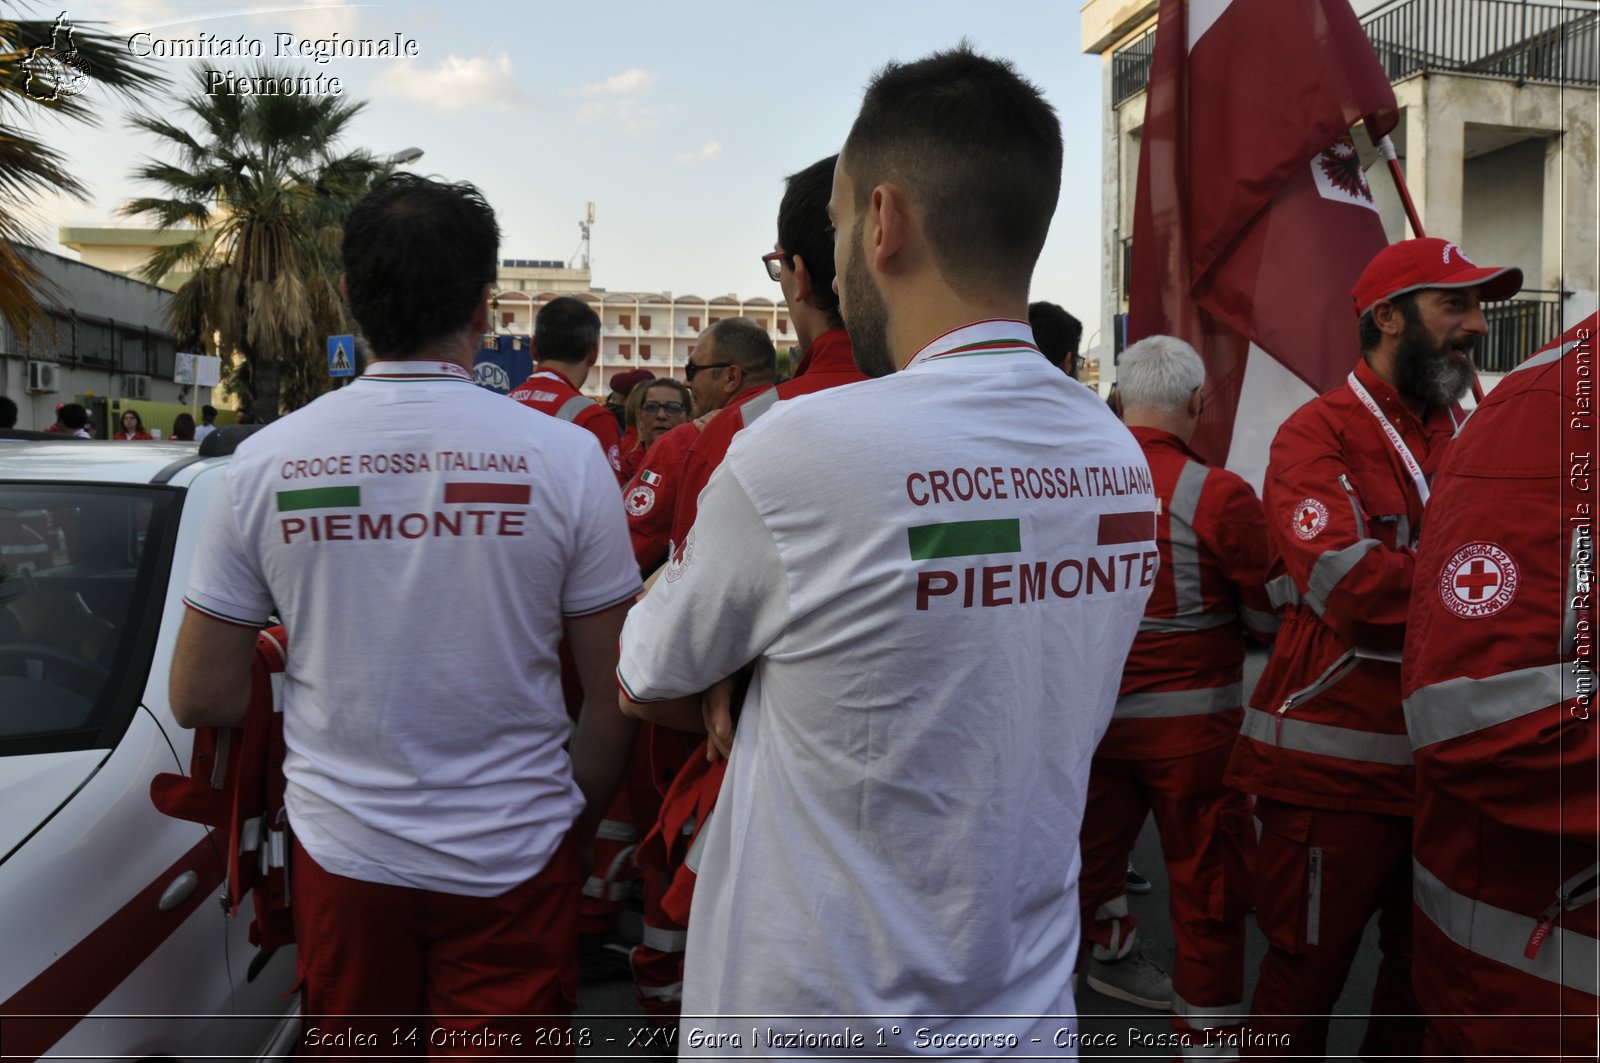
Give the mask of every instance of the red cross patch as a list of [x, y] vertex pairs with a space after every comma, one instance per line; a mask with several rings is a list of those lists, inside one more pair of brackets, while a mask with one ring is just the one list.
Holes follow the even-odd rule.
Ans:
[[1314, 539], [1329, 523], [1329, 511], [1323, 503], [1313, 498], [1307, 498], [1295, 506], [1290, 521], [1291, 529], [1298, 538], [1307, 541]]
[[1515, 597], [1519, 581], [1517, 566], [1511, 556], [1495, 544], [1475, 541], [1458, 549], [1444, 567], [1439, 578], [1438, 591], [1444, 606], [1456, 616], [1467, 619], [1478, 619], [1494, 615], [1508, 606]]
[[666, 566], [665, 580], [670, 583], [681, 577], [691, 559], [694, 547], [695, 537], [692, 527], [682, 543], [677, 545], [673, 550]]
[[656, 501], [655, 491], [651, 486], [642, 484], [628, 492], [625, 502], [627, 512], [633, 517], [641, 517], [650, 512]]

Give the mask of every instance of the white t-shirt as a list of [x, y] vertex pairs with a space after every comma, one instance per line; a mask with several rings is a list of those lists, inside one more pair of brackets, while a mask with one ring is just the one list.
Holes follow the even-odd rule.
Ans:
[[[1122, 667], [1155, 576], [1154, 496], [1141, 448], [1098, 398], [1043, 360], [1024, 322], [981, 322], [940, 337], [898, 374], [780, 403], [736, 440], [702, 494], [697, 523], [650, 594], [627, 618], [618, 679], [636, 701], [679, 697], [756, 662], [722, 794], [705, 834], [689, 934], [680, 1053], [783, 1054], [751, 1029], [841, 1031], [845, 1022], [777, 1016], [881, 1015], [902, 1029], [877, 1046], [878, 1021], [854, 1023], [869, 1039], [841, 1054], [918, 1051], [919, 1028], [950, 1036], [1001, 1031], [1049, 1054], [1066, 1019], [973, 1021], [934, 1015], [1072, 1015], [1071, 975], [1078, 943], [1078, 837], [1092, 752], [1110, 720]], [[711, 1048], [706, 1033], [739, 1038]]]
[[475, 896], [496, 896], [537, 874], [557, 847], [582, 805], [563, 746], [570, 731], [560, 689], [557, 649], [564, 617], [594, 612], [628, 599], [640, 586], [614, 477], [588, 433], [474, 385], [466, 371], [447, 362], [376, 362], [355, 382], [260, 430], [241, 445], [208, 516], [185, 600], [206, 614], [237, 623], [260, 625], [276, 605], [290, 639], [284, 690], [287, 805], [295, 834], [318, 864], [343, 877]]
[[196, 427], [194, 438], [196, 442], [202, 441], [210, 434], [216, 430], [216, 426], [209, 424], [202, 424]]

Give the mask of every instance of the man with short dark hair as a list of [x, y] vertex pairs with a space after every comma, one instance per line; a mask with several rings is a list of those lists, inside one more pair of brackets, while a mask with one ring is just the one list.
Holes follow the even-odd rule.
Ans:
[[753, 423], [777, 402], [866, 379], [855, 364], [848, 336], [840, 316], [827, 207], [837, 155], [831, 155], [790, 176], [778, 212], [776, 250], [764, 258], [770, 275], [781, 285], [802, 355], [792, 378], [712, 419], [690, 450], [673, 520], [672, 541], [682, 542], [695, 520], [700, 493], [737, 433]]
[[583, 300], [563, 295], [543, 306], [536, 316], [532, 350], [536, 368], [528, 380], [509, 393], [508, 397], [531, 408], [585, 428], [596, 438], [619, 483], [623, 481], [619, 424], [605, 409], [580, 391], [599, 355], [601, 323], [598, 315]]
[[[1137, 445], [1093, 394], [1068, 382], [1036, 350], [1026, 321], [1027, 289], [1058, 196], [1063, 146], [1052, 107], [1008, 65], [961, 48], [885, 69], [874, 79], [836, 166], [830, 203], [841, 314], [866, 381], [780, 403], [739, 436], [701, 494], [697, 521], [625, 626], [618, 676], [629, 709], [646, 719], [700, 729], [699, 692], [750, 663], [754, 669], [728, 759], [725, 804], [702, 833], [682, 1009], [712, 1041], [679, 1042], [681, 1052], [771, 1054], [766, 1032], [814, 1036], [814, 1023], [787, 1017], [839, 1013], [913, 1018], [872, 1041], [824, 1045], [826, 1054], [909, 1053], [934, 1043], [981, 1056], [1072, 1031], [1071, 970], [1078, 940], [1077, 841], [1090, 753], [1107, 720], [1154, 571], [1154, 495]], [[971, 1042], [973, 1013], [997, 1041]]]
[[1071, 378], [1077, 379], [1078, 361], [1078, 350], [1083, 328], [1078, 320], [1059, 305], [1045, 301], [1037, 301], [1029, 304], [1029, 320], [1037, 343], [1045, 358]]
[[1475, 266], [1454, 243], [1430, 238], [1401, 241], [1377, 253], [1352, 290], [1363, 350], [1345, 384], [1307, 403], [1286, 420], [1273, 442], [1264, 487], [1264, 508], [1275, 557], [1269, 588], [1283, 618], [1272, 656], [1249, 702], [1228, 770], [1228, 783], [1255, 795], [1260, 834], [1256, 880], [1257, 919], [1269, 943], [1255, 991], [1244, 1054], [1319, 1055], [1326, 1041], [1329, 1013], [1340, 995], [1363, 931], [1376, 912], [1382, 956], [1362, 1057], [1416, 1055], [1423, 1026], [1411, 981], [1411, 836], [1416, 780], [1401, 707], [1399, 655], [1405, 636], [1415, 557], [1432, 475], [1463, 415], [1458, 404], [1473, 381], [1472, 351], [1488, 329], [1479, 301], [1513, 295], [1522, 282], [1520, 269]]
[[216, 430], [215, 422], [218, 412], [216, 408], [208, 403], [201, 407], [202, 423], [195, 430], [195, 441], [199, 443]]
[[15, 401], [6, 396], [0, 396], [0, 429], [14, 429], [19, 415], [18, 407]]
[[70, 402], [57, 405], [55, 422], [43, 431], [81, 438], [93, 438], [88, 428], [89, 418], [87, 409], [80, 404]]
[[[263, 428], [241, 445], [210, 508], [190, 580], [171, 678], [172, 711], [183, 725], [235, 726], [243, 717], [256, 632], [276, 611], [290, 633], [283, 710], [295, 923], [306, 1015], [341, 1015], [340, 1029], [370, 1037], [378, 1055], [425, 1046], [395, 1043], [391, 1016], [432, 1016], [431, 1028], [451, 1044], [521, 1054], [544, 1024], [509, 1016], [565, 1015], [575, 980], [580, 851], [625, 767], [633, 731], [608, 694], [586, 703], [568, 754], [569, 721], [562, 702], [556, 648], [565, 627], [587, 690], [607, 692], [621, 617], [639, 587], [610, 471], [587, 433], [474, 386], [470, 369], [488, 318], [499, 236], [493, 212], [474, 188], [399, 173], [381, 182], [349, 213], [343, 244], [346, 297], [376, 356], [355, 382]], [[312, 1055], [349, 1050], [349, 1038], [302, 1045]]]

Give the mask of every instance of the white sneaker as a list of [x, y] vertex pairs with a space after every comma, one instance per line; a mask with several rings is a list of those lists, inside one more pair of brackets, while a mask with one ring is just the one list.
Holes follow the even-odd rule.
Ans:
[[1155, 963], [1144, 956], [1141, 948], [1137, 948], [1118, 961], [1106, 961], [1091, 959], [1086, 975], [1087, 985], [1103, 995], [1155, 1011], [1167, 1011], [1171, 1007], [1173, 991], [1170, 976]]

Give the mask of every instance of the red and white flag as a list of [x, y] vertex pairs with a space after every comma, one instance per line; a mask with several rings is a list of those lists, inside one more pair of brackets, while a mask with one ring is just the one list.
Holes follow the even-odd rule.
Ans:
[[1182, 337], [1200, 351], [1207, 364], [1206, 409], [1192, 445], [1207, 461], [1234, 469], [1260, 489], [1270, 443], [1283, 418], [1309, 398], [1340, 383], [1360, 353], [1350, 291], [1364, 266], [1388, 242], [1348, 130], [1366, 118], [1375, 137], [1384, 135], [1397, 123], [1397, 103], [1384, 71], [1348, 0], [1162, 0], [1142, 137], [1134, 224], [1129, 339], [1162, 333]]

